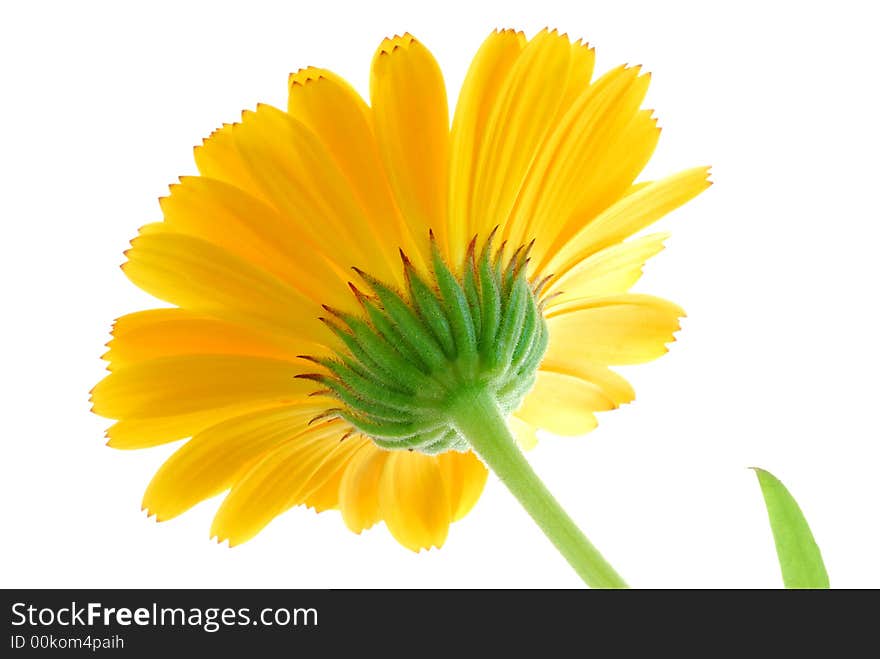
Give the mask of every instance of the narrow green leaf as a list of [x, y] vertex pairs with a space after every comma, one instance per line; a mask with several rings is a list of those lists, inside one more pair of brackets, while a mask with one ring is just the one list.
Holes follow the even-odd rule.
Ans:
[[829, 579], [817, 544], [798, 504], [783, 484], [769, 472], [758, 468], [753, 468], [756, 474], [761, 488], [768, 514], [784, 582], [786, 588], [805, 588], [812, 589], [829, 588]]

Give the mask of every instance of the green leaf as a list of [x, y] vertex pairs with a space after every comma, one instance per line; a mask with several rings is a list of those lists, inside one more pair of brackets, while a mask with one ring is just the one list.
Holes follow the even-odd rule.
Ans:
[[769, 472], [754, 467], [764, 498], [775, 543], [784, 583], [786, 588], [829, 589], [829, 579], [818, 547], [807, 522], [798, 504], [783, 484]]

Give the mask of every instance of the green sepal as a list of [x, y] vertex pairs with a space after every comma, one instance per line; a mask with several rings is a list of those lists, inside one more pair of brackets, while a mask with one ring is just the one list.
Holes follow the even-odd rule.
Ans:
[[342, 418], [350, 423], [360, 431], [368, 435], [375, 440], [390, 440], [405, 443], [404, 447], [408, 448], [424, 443], [432, 443], [445, 432], [446, 427], [435, 420], [432, 426], [426, 427], [421, 423], [410, 421], [401, 421], [379, 420], [354, 414], [344, 408], [338, 413]]
[[411, 262], [401, 253], [404, 264], [405, 274], [412, 302], [420, 318], [427, 324], [435, 338], [439, 342], [447, 358], [454, 358], [455, 354], [454, 341], [448, 319], [442, 306], [428, 284], [425, 283], [412, 266]]
[[421, 381], [428, 390], [442, 395], [442, 387], [430, 378], [426, 379], [417, 366], [403, 357], [396, 347], [390, 344], [366, 322], [352, 315], [333, 310], [328, 307], [327, 309], [339, 317], [348, 327], [359, 344], [372, 356], [374, 361], [382, 365], [383, 369], [398, 379], [411, 383]]
[[385, 315], [381, 309], [366, 297], [359, 297], [360, 301], [368, 316], [371, 324], [382, 336], [392, 346], [405, 358], [411, 361], [424, 373], [431, 373], [431, 364], [427, 363], [421, 355], [410, 345], [405, 336]]
[[467, 360], [476, 354], [476, 336], [468, 302], [463, 290], [444, 262], [436, 244], [432, 239], [432, 256], [435, 275], [455, 342], [456, 356], [460, 360]]
[[463, 275], [463, 288], [468, 304], [473, 323], [476, 340], [478, 346], [480, 345], [482, 334], [482, 318], [479, 295], [477, 284], [476, 266], [474, 255], [476, 238], [469, 243], [465, 261]]
[[494, 348], [502, 311], [501, 298], [497, 276], [490, 260], [491, 236], [485, 247], [478, 263], [480, 290], [480, 304], [482, 319], [482, 327], [480, 353], [482, 358], [485, 362], [490, 362]]
[[356, 269], [358, 273], [370, 286], [381, 302], [389, 322], [398, 328], [401, 338], [405, 344], [410, 346], [429, 367], [429, 372], [437, 371], [438, 367], [445, 363], [446, 358], [439, 344], [421, 319], [403, 299], [393, 290], [360, 270]]
[[516, 285], [511, 284], [511, 289], [505, 305], [495, 344], [491, 368], [496, 369], [500, 368], [506, 370], [510, 364], [514, 350], [519, 341], [524, 322], [527, 305], [532, 303], [530, 292], [523, 276], [515, 281]]
[[364, 318], [325, 307], [336, 320], [323, 319], [345, 346], [334, 359], [312, 359], [326, 368], [327, 375], [309, 374], [302, 376], [322, 383], [344, 406], [331, 412], [383, 448], [416, 450], [429, 454], [469, 448], [450, 416], [462, 393], [480, 391], [495, 400], [499, 410], [508, 415], [517, 408], [534, 384], [536, 372], [547, 346], [547, 330], [538, 297], [526, 276], [531, 245], [517, 248], [509, 259], [505, 258], [506, 242], [493, 251], [494, 231], [477, 255], [476, 241], [470, 242], [457, 279], [431, 237], [433, 281], [426, 280], [401, 252], [408, 296], [356, 269], [370, 291], [369, 295], [351, 286], [364, 311]]
[[345, 344], [351, 355], [361, 366], [378, 380], [384, 382], [397, 390], [405, 393], [412, 394], [413, 390], [412, 386], [407, 384], [406, 380], [389, 368], [362, 346], [353, 334], [327, 318], [321, 318], [327, 327]]
[[515, 372], [513, 377], [521, 377], [527, 374], [536, 372], [542, 360], [547, 348], [549, 340], [549, 333], [542, 319], [536, 329], [537, 333], [531, 346], [524, 359]]
[[300, 374], [297, 378], [311, 379], [319, 381], [330, 389], [334, 397], [351, 409], [368, 409], [370, 417], [379, 422], [395, 422], [404, 415], [411, 419], [411, 414], [389, 405], [382, 401], [358, 395], [347, 383], [323, 375], [312, 377], [316, 374]]
[[510, 364], [508, 368], [512, 372], [516, 372], [538, 336], [540, 332], [537, 326], [538, 320], [538, 312], [534, 304], [527, 304], [525, 308], [523, 323], [518, 335], [516, 344], [511, 355]]
[[405, 412], [416, 415], [423, 414], [430, 414], [434, 408], [431, 399], [421, 397], [418, 392], [408, 395], [389, 388], [382, 383], [362, 375], [346, 363], [338, 360], [315, 360], [334, 374], [338, 381], [345, 383], [359, 399], [365, 400], [365, 406], [371, 401], [379, 401], [399, 412]]

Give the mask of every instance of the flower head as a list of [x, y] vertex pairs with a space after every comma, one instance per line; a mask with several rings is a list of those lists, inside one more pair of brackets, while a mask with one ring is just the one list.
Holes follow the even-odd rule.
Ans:
[[533, 444], [537, 427], [562, 435], [581, 435], [596, 426], [594, 413], [614, 409], [635, 396], [629, 384], [608, 366], [645, 362], [664, 354], [683, 312], [671, 302], [630, 292], [646, 260], [661, 250], [665, 233], [629, 238], [708, 187], [707, 168], [694, 168], [657, 181], [635, 182], [658, 142], [659, 129], [649, 110], [640, 109], [649, 81], [638, 67], [619, 67], [593, 80], [593, 49], [547, 29], [528, 41], [519, 31], [492, 32], [470, 65], [450, 128], [444, 83], [438, 65], [424, 46], [410, 35], [383, 40], [372, 62], [369, 105], [334, 73], [311, 67], [290, 76], [287, 111], [264, 105], [212, 134], [194, 153], [200, 175], [182, 178], [161, 201], [164, 221], [144, 226], [126, 254], [125, 273], [136, 285], [171, 305], [118, 318], [106, 357], [110, 373], [92, 392], [95, 413], [117, 420], [108, 432], [111, 447], [138, 449], [189, 438], [160, 469], [145, 492], [144, 509], [164, 521], [227, 489], [211, 534], [234, 545], [250, 539], [275, 517], [295, 505], [341, 510], [345, 523], [357, 533], [383, 519], [394, 537], [412, 550], [443, 545], [449, 526], [474, 506], [486, 481], [486, 472], [449, 413], [463, 389], [487, 391], [527, 447]]

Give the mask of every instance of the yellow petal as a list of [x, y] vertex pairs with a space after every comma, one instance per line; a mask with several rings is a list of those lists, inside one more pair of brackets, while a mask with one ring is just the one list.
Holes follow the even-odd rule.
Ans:
[[262, 191], [255, 181], [246, 163], [242, 158], [237, 146], [233, 135], [237, 124], [224, 124], [221, 128], [215, 131], [207, 138], [203, 140], [203, 144], [194, 148], [194, 154], [197, 167], [202, 176], [228, 183], [256, 197], [265, 199]]
[[381, 519], [381, 511], [379, 505], [379, 485], [386, 462], [391, 452], [379, 448], [370, 443], [351, 460], [342, 476], [339, 487], [339, 504], [343, 519], [348, 528], [357, 533], [372, 526]]
[[233, 136], [242, 157], [257, 184], [274, 207], [294, 223], [298, 231], [325, 249], [325, 254], [333, 259], [340, 268], [346, 271], [355, 265], [385, 281], [391, 281], [395, 271], [400, 269], [397, 254], [382, 247], [344, 175], [320, 139], [305, 126], [287, 113], [267, 105], [259, 105], [255, 112], [244, 112], [241, 124], [234, 127]]
[[545, 357], [540, 366], [541, 371], [563, 374], [578, 378], [592, 384], [600, 389], [605, 398], [611, 401], [614, 407], [631, 402], [635, 399], [635, 393], [631, 385], [621, 376], [603, 365], [588, 361], [583, 358], [580, 351], [576, 349], [567, 353], [564, 360], [560, 360], [557, 356], [558, 351]]
[[641, 278], [645, 262], [663, 249], [665, 240], [669, 237], [669, 233], [659, 233], [612, 245], [593, 254], [575, 265], [554, 281], [547, 290], [548, 298], [544, 307], [548, 310], [565, 302], [625, 293]]
[[534, 386], [515, 414], [528, 423], [559, 435], [568, 436], [581, 435], [595, 428], [597, 423], [593, 412], [613, 409], [615, 405], [602, 389], [592, 383], [570, 375], [539, 370]]
[[[610, 165], [591, 173], [591, 192], [576, 209], [573, 217], [568, 221], [560, 232], [554, 247], [563, 245], [585, 224], [620, 198], [628, 193], [637, 177], [648, 163], [658, 143], [661, 132], [657, 119], [651, 109], [640, 109], [632, 118], [624, 129], [615, 134], [610, 140], [601, 158], [609, 161]], [[637, 80], [649, 80], [648, 73]]]
[[[421, 255], [414, 244], [408, 228], [396, 205], [390, 185], [384, 171], [373, 129], [370, 110], [366, 103], [346, 81], [327, 70], [310, 67], [290, 75], [289, 82], [288, 114], [309, 128], [322, 142], [341, 171], [364, 210], [374, 232], [382, 239], [375, 242], [378, 249], [391, 250], [391, 256], [396, 257], [396, 248], [401, 247], [416, 261]], [[398, 282], [402, 283], [402, 269]]]
[[265, 357], [296, 361], [296, 352], [266, 335], [247, 327], [227, 322], [178, 308], [165, 308], [137, 312], [121, 317], [115, 321], [111, 340], [107, 345], [109, 349], [102, 357], [109, 362], [108, 369], [114, 370], [132, 363], [163, 357], [192, 354], [221, 354]]
[[516, 440], [521, 449], [526, 451], [531, 450], [537, 446], [538, 440], [536, 432], [537, 428], [513, 414], [509, 419], [508, 422]]
[[544, 30], [528, 42], [509, 73], [498, 95], [488, 119], [476, 174], [470, 215], [478, 222], [476, 233], [485, 237], [497, 224], [506, 230], [505, 223], [536, 153], [552, 126], [565, 92], [572, 50], [569, 40], [553, 31]]
[[465, 516], [474, 506], [482, 493], [488, 474], [486, 467], [472, 451], [463, 452], [453, 451], [448, 451], [437, 456], [437, 462], [446, 485], [446, 490], [451, 512], [451, 521], [457, 521]]
[[696, 196], [712, 184], [708, 181], [709, 167], [699, 167], [687, 170], [641, 187], [612, 205], [578, 231], [550, 260], [546, 270], [559, 276], [587, 257], [604, 248], [619, 242], [639, 231]]
[[[585, 89], [558, 123], [538, 152], [524, 184], [505, 237], [518, 245], [535, 236], [540, 238], [535, 255], [539, 267], [545, 264], [556, 248], [587, 219], [620, 197], [631, 184], [653, 150], [659, 133], [651, 116], [639, 116], [638, 111], [648, 87], [648, 76], [638, 76], [639, 69], [621, 67], [610, 72]], [[637, 169], [630, 165], [634, 162], [641, 163]]]
[[[121, 317], [114, 323], [113, 338], [108, 344], [109, 350], [103, 357], [109, 361], [108, 370], [115, 371], [132, 364], [165, 357], [220, 354], [262, 357], [298, 362], [295, 351], [266, 335], [255, 330], [177, 308], [166, 308], [138, 312]], [[226, 406], [191, 413], [141, 419], [122, 419], [107, 430], [108, 446], [120, 449], [129, 449], [149, 447], [191, 436], [212, 425], [253, 410], [275, 405], [271, 402], [245, 400]], [[311, 400], [312, 405], [320, 405], [325, 401]]]
[[318, 304], [324, 303], [337, 306], [354, 302], [346, 285], [351, 273], [332, 262], [334, 258], [326, 255], [334, 249], [332, 245], [321, 246], [301, 230], [297, 221], [280, 213], [264, 202], [224, 182], [203, 177], [182, 177], [179, 184], [171, 186], [169, 196], [160, 200], [167, 228], [208, 241], [245, 261], [270, 273]]
[[392, 451], [386, 462], [379, 485], [379, 499], [382, 516], [391, 534], [404, 546], [413, 551], [442, 546], [445, 541], [451, 519], [451, 511], [444, 481], [436, 457], [408, 451]]
[[116, 422], [106, 431], [107, 445], [113, 448], [125, 450], [148, 448], [192, 436], [211, 426], [256, 410], [277, 406], [275, 401], [247, 401], [219, 408], [213, 408], [187, 414], [179, 414], [161, 417], [125, 419]]
[[113, 372], [96, 385], [92, 391], [93, 411], [100, 416], [121, 419], [145, 419], [193, 413], [247, 403], [284, 402], [304, 397], [315, 390], [315, 383], [294, 377], [304, 371], [303, 365], [282, 360], [228, 355], [181, 355], [134, 363]]
[[236, 417], [203, 430], [180, 448], [162, 465], [148, 486], [143, 499], [143, 507], [160, 521], [175, 517], [200, 502], [229, 488], [265, 453], [300, 433], [309, 421], [323, 410], [312, 401], [267, 409]]
[[644, 180], [632, 184], [624, 193], [623, 196], [627, 196], [634, 193], [639, 191], [652, 184], [656, 182], [652, 180]]
[[445, 232], [449, 127], [448, 106], [444, 82], [439, 66], [427, 48], [408, 33], [382, 42], [373, 59], [370, 80], [370, 93], [375, 129], [381, 156], [399, 208], [407, 222], [414, 240], [426, 259], [429, 247], [428, 228], [432, 228], [445, 252], [446, 239]]
[[[327, 341], [330, 334], [318, 319], [320, 307], [274, 276], [203, 240], [175, 233], [152, 233], [134, 238], [123, 270], [134, 283], [154, 296], [190, 310], [250, 326], [283, 336], [294, 345], [302, 345], [301, 341], [310, 340], [319, 344]], [[309, 352], [307, 346], [300, 352]]]
[[221, 541], [228, 540], [231, 547], [240, 544], [254, 536], [276, 517], [291, 507], [302, 503], [304, 492], [323, 462], [335, 452], [350, 450], [345, 442], [338, 442], [346, 426], [336, 421], [332, 421], [319, 426], [307, 429], [287, 442], [265, 454], [234, 486], [221, 505], [212, 523], [211, 535]]
[[567, 75], [561, 102], [556, 115], [560, 120], [577, 99], [590, 84], [595, 64], [595, 50], [588, 44], [579, 39], [571, 44], [571, 50]]
[[666, 345], [674, 340], [674, 334], [679, 328], [679, 318], [684, 315], [683, 310], [673, 303], [647, 295], [626, 294], [564, 304], [548, 312], [547, 324], [551, 338], [546, 357], [561, 362], [576, 354], [583, 360], [600, 364], [619, 365], [641, 363], [655, 359], [668, 352]]
[[457, 267], [462, 261], [468, 241], [478, 231], [481, 224], [480, 218], [473, 218], [470, 214], [473, 184], [482, 148], [487, 122], [508, 74], [526, 42], [523, 33], [512, 30], [493, 31], [484, 42], [473, 59], [461, 89], [456, 105], [450, 141], [448, 234], [449, 238], [451, 263]]
[[339, 507], [339, 488], [342, 477], [351, 461], [366, 448], [373, 445], [372, 440], [363, 435], [356, 434], [341, 440], [341, 445], [329, 455], [306, 483], [301, 493], [302, 503], [308, 507], [314, 508], [318, 512]]

